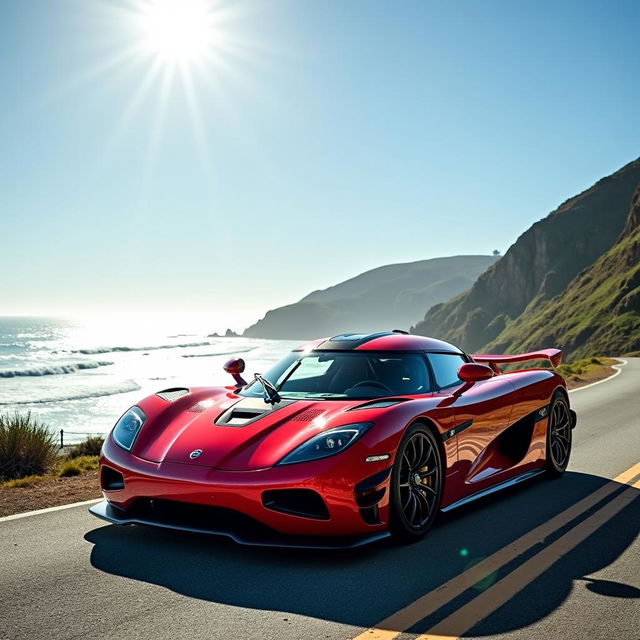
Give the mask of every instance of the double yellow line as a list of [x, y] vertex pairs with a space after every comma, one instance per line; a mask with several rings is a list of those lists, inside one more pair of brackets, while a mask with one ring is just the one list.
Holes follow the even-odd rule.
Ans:
[[591, 494], [478, 563], [357, 636], [354, 640], [392, 640], [443, 606], [538, 544], [544, 544], [545, 539], [580, 516], [619, 489], [623, 484], [628, 486], [617, 496], [490, 587], [418, 637], [417, 640], [454, 640], [477, 624], [505, 603], [537, 577], [617, 514], [640, 494], [640, 479], [633, 483], [634, 479], [640, 474], [639, 462]]

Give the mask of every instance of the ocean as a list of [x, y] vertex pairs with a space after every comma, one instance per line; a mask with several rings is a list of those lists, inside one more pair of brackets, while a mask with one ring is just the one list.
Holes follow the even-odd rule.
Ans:
[[252, 377], [254, 372], [263, 372], [300, 341], [211, 337], [212, 329], [203, 323], [171, 323], [133, 321], [129, 323], [86, 323], [46, 318], [0, 317], [0, 413], [29, 412], [57, 434], [63, 429], [65, 444], [79, 441], [90, 434], [106, 434], [123, 412], [147, 395], [174, 386], [209, 386], [228, 385], [233, 379], [221, 369], [227, 358], [238, 355], [247, 361], [247, 375]]

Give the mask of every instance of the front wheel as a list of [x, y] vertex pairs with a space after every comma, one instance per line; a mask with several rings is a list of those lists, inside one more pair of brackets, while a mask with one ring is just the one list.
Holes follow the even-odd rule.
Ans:
[[436, 519], [441, 501], [443, 485], [443, 462], [436, 438], [427, 426], [420, 424], [415, 424], [408, 429], [399, 446], [391, 477], [391, 515], [390, 530], [394, 538], [403, 542], [413, 542], [423, 537]]
[[556, 393], [550, 404], [546, 444], [546, 462], [545, 467], [548, 477], [558, 477], [567, 469], [572, 445], [572, 420], [568, 402], [565, 396], [561, 393]]

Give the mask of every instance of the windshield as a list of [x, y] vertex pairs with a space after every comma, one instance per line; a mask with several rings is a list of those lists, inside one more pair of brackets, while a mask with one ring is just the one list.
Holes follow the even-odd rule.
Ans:
[[[313, 352], [309, 353], [293, 352], [289, 354], [263, 375], [278, 391], [282, 397], [330, 399], [351, 398], [373, 398], [397, 395], [410, 395], [430, 392], [429, 376], [423, 355], [415, 353], [350, 352]], [[244, 396], [263, 397], [264, 391], [260, 381], [254, 381], [239, 393]]]

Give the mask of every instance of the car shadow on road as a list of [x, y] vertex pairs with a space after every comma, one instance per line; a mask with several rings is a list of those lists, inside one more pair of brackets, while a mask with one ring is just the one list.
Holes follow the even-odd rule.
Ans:
[[[91, 564], [106, 573], [162, 586], [177, 593], [207, 601], [260, 610], [275, 610], [364, 627], [371, 626], [534, 528], [610, 481], [596, 476], [569, 472], [556, 481], [536, 481], [494, 496], [442, 517], [423, 541], [406, 547], [385, 543], [347, 551], [314, 551], [244, 547], [224, 538], [138, 526], [103, 525], [87, 533], [85, 539], [92, 543]], [[607, 598], [638, 598], [640, 591], [632, 586], [595, 579], [591, 575], [612, 563], [632, 543], [640, 529], [640, 499], [634, 501], [524, 590], [535, 589], [536, 607], [518, 595], [502, 609], [512, 608], [509, 615], [493, 615], [481, 624], [481, 635], [492, 635], [525, 627], [550, 614], [566, 599], [575, 581], [586, 581], [588, 590]], [[462, 598], [463, 603], [513, 569], [513, 563], [469, 590]], [[446, 606], [432, 618], [434, 622], [449, 613]], [[462, 604], [459, 597], [452, 606]]]

